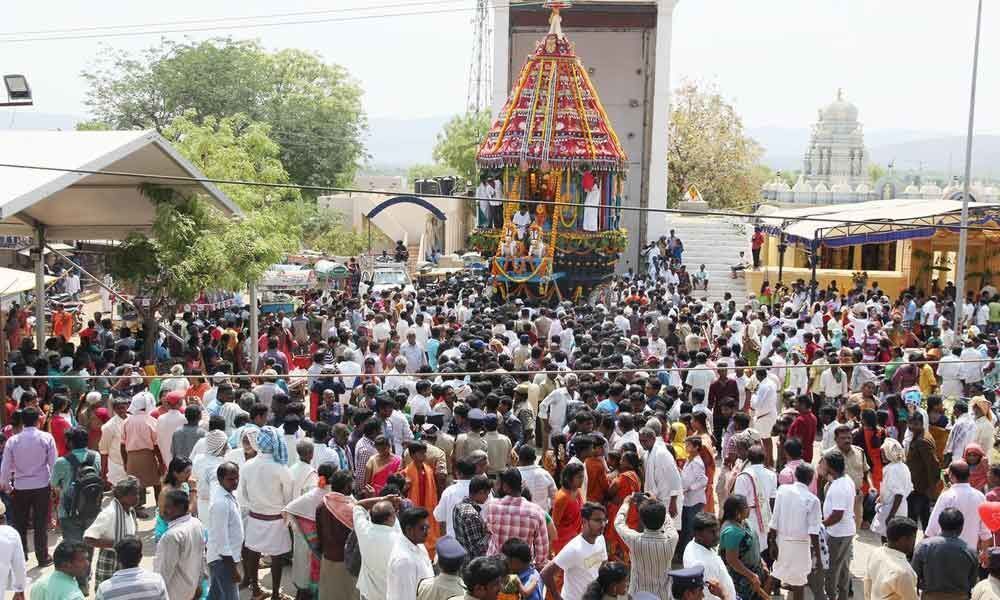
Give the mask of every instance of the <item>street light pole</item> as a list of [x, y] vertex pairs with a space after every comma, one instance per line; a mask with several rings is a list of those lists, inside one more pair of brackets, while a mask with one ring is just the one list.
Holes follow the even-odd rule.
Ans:
[[971, 163], [974, 121], [977, 77], [982, 9], [982, 0], [978, 0], [978, 4], [970, 99], [966, 147], [964, 184], [961, 214], [961, 223], [962, 227], [959, 233], [959, 242], [957, 262], [956, 291], [954, 317], [955, 330], [959, 332], [964, 306], [966, 267], [968, 238], [968, 207], [970, 195]]

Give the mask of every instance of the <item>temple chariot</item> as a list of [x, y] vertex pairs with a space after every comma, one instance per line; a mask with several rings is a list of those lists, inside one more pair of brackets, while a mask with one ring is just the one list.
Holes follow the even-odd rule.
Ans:
[[475, 156], [482, 181], [491, 186], [495, 199], [492, 206], [482, 200], [477, 228], [470, 237], [471, 245], [491, 259], [489, 267], [501, 297], [574, 298], [597, 294], [611, 277], [628, 236], [620, 226], [623, 186], [628, 160], [587, 72], [561, 28], [560, 11], [571, 3], [553, 0], [545, 3], [551, 9], [550, 29], [521, 69], [511, 93]]

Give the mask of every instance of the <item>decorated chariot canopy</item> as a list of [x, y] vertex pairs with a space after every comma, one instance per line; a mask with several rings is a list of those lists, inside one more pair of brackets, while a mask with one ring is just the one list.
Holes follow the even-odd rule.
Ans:
[[477, 153], [477, 163], [480, 169], [497, 169], [513, 167], [546, 171], [556, 167], [578, 170], [584, 168], [607, 172], [626, 172], [627, 157], [613, 129], [595, 88], [573, 47], [561, 30], [560, 10], [571, 5], [567, 0], [551, 0], [545, 4], [552, 10], [549, 32], [537, 45], [520, 72], [515, 86]]

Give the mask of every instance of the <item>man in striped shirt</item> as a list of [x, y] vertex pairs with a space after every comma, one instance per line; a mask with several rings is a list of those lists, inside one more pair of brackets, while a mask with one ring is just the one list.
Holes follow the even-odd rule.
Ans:
[[96, 600], [112, 600], [134, 598], [142, 598], [146, 600], [169, 600], [164, 580], [159, 574], [145, 570], [139, 566], [142, 556], [142, 542], [138, 537], [128, 536], [119, 541], [115, 546], [119, 568], [111, 578], [103, 582], [97, 589]]
[[[664, 577], [664, 570], [671, 565], [678, 541], [679, 535], [672, 521], [667, 515], [666, 506], [660, 501], [650, 499], [646, 494], [638, 493], [625, 499], [614, 520], [615, 529], [629, 550], [631, 561], [631, 575], [629, 585], [629, 594], [634, 596], [639, 592], [649, 592], [660, 598], [670, 598], [668, 578]], [[639, 502], [639, 517], [644, 529], [641, 533], [628, 526], [627, 517], [633, 502]]]

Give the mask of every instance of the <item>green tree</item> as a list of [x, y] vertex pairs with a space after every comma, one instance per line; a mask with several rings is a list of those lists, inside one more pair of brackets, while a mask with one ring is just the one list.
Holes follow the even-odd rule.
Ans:
[[149, 299], [149, 303], [138, 306], [145, 333], [145, 355], [152, 358], [157, 329], [157, 314], [173, 314], [177, 304], [193, 300], [202, 290], [240, 290], [249, 282], [259, 279], [268, 266], [280, 260], [283, 254], [292, 248], [291, 240], [281, 233], [281, 222], [269, 213], [258, 211], [241, 220], [229, 220], [199, 197], [183, 195], [170, 188], [145, 186], [142, 192], [156, 204], [156, 213], [150, 237], [140, 233], [132, 233], [111, 254], [109, 264], [111, 274], [140, 297]]
[[456, 175], [456, 169], [449, 166], [438, 163], [433, 164], [419, 164], [413, 165], [407, 169], [406, 174], [407, 179], [410, 184], [419, 179], [426, 179], [441, 176]]
[[881, 179], [885, 175], [886, 171], [879, 164], [872, 163], [869, 167], [868, 171], [868, 175], [871, 182], [873, 184]]
[[478, 180], [475, 156], [479, 145], [485, 137], [491, 125], [491, 118], [489, 113], [484, 111], [480, 113], [470, 113], [454, 116], [437, 136], [437, 140], [433, 152], [434, 160], [451, 168], [455, 173], [469, 182], [474, 182]]
[[343, 67], [322, 62], [318, 56], [298, 50], [265, 51], [257, 42], [226, 39], [197, 42], [165, 42], [135, 54], [106, 48], [92, 67], [81, 74], [91, 86], [86, 101], [96, 121], [118, 129], [152, 128], [162, 132], [177, 118], [193, 110], [198, 119], [223, 119], [239, 113], [271, 126], [270, 135], [279, 144], [281, 161], [293, 181], [322, 186], [348, 185], [365, 156], [362, 140], [368, 123], [361, 103], [362, 89]]
[[[157, 328], [156, 314], [171, 315], [178, 304], [188, 302], [205, 290], [240, 290], [250, 281], [256, 281], [270, 265], [280, 261], [285, 253], [299, 249], [302, 232], [301, 223], [287, 207], [305, 204], [297, 190], [266, 187], [223, 184], [219, 186], [244, 210], [244, 218], [229, 220], [196, 195], [186, 195], [165, 187], [145, 186], [142, 191], [157, 207], [151, 235], [133, 233], [110, 255], [111, 274], [138, 296], [149, 299], [149, 304], [139, 307], [146, 334], [146, 355], [151, 357]], [[209, 117], [198, 124], [188, 114], [177, 117], [163, 127], [163, 134], [180, 152], [209, 177], [223, 179], [245, 179], [269, 183], [286, 183], [289, 178], [278, 157], [280, 149], [268, 136], [268, 126], [238, 115], [218, 120]]]
[[[283, 204], [284, 217], [286, 221], [301, 224], [303, 247], [330, 255], [341, 256], [357, 255], [368, 249], [368, 235], [365, 227], [360, 231], [356, 231], [347, 223], [343, 214], [334, 210], [319, 209], [315, 203], [308, 201]], [[388, 240], [377, 227], [372, 229], [374, 246], [384, 245]]]
[[[272, 184], [286, 184], [290, 182], [290, 176], [283, 166], [280, 146], [270, 138], [270, 125], [253, 121], [242, 113], [219, 119], [211, 116], [198, 120], [195, 112], [190, 110], [175, 118], [163, 128], [162, 133], [182, 155], [192, 161], [208, 178], [255, 181]], [[292, 188], [220, 184], [220, 188], [243, 209], [249, 211], [273, 208], [278, 201], [294, 201], [302, 198], [299, 190]]]
[[669, 163], [668, 200], [672, 205], [683, 198], [691, 185], [696, 186], [705, 201], [713, 208], [747, 206], [758, 200], [767, 172], [758, 168], [763, 151], [759, 144], [745, 134], [742, 121], [732, 105], [725, 101], [714, 87], [701, 88], [697, 83], [686, 82], [674, 93], [669, 135], [668, 159]]

